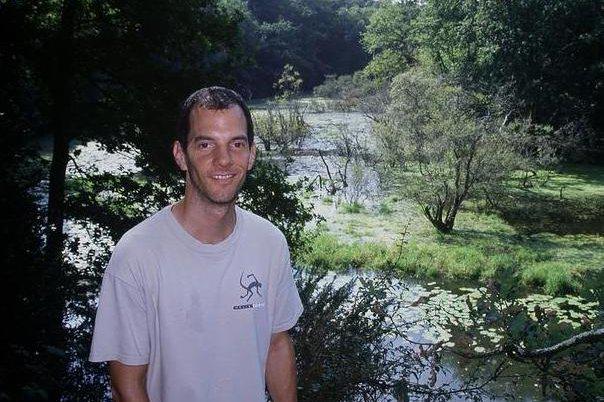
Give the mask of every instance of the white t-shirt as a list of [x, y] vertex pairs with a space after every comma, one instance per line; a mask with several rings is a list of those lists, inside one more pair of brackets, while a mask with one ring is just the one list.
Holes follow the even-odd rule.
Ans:
[[218, 245], [203, 244], [193, 237], [177, 222], [168, 206], [127, 232], [117, 244], [103, 278], [90, 356], [93, 362], [116, 360], [129, 365], [148, 364], [147, 391], [152, 402], [225, 401], [265, 401], [265, 368], [271, 334], [289, 329], [294, 326], [302, 312], [302, 306], [293, 278], [287, 243], [282, 233], [265, 219], [236, 207], [236, 224], [232, 233]]

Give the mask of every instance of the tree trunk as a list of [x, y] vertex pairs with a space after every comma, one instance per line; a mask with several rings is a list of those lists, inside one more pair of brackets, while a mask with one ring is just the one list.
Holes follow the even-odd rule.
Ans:
[[62, 261], [64, 218], [64, 199], [66, 176], [66, 169], [69, 153], [69, 141], [67, 137], [64, 133], [55, 131], [54, 135], [52, 160], [50, 169], [49, 178], [48, 213], [47, 254], [47, 260], [54, 265]]
[[48, 220], [47, 256], [50, 261], [60, 261], [63, 245], [64, 196], [66, 168], [68, 160], [70, 132], [71, 127], [69, 123], [72, 106], [72, 89], [74, 54], [74, 35], [76, 10], [79, 4], [76, 0], [66, 0], [63, 5], [60, 24], [54, 44], [54, 54], [55, 58], [52, 64], [52, 73], [49, 84], [52, 100], [51, 129], [53, 137], [53, 154], [49, 177]]
[[48, 307], [49, 323], [47, 345], [59, 353], [52, 353], [48, 363], [55, 374], [51, 388], [47, 390], [51, 401], [59, 401], [67, 368], [67, 362], [63, 353], [66, 349], [65, 332], [63, 326], [63, 315], [66, 302], [65, 297], [66, 277], [63, 271], [64, 223], [66, 168], [69, 155], [69, 143], [71, 130], [70, 123], [72, 109], [74, 53], [74, 37], [76, 14], [80, 3], [76, 0], [66, 0], [62, 5], [60, 25], [52, 46], [54, 58], [51, 63], [52, 73], [48, 84], [52, 101], [50, 120], [50, 127], [53, 138], [53, 153], [49, 176], [49, 187], [47, 213], [47, 234], [45, 254], [45, 260], [48, 273], [49, 283], [45, 284], [48, 291]]
[[442, 217], [442, 209], [439, 207], [434, 215], [427, 205], [424, 209], [424, 214], [436, 229], [440, 232], [444, 234], [450, 234], [453, 228], [453, 221], [449, 222], [443, 222]]

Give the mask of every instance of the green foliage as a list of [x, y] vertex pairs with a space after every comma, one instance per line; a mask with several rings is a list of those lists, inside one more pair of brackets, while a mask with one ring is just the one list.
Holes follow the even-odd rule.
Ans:
[[378, 206], [378, 213], [382, 215], [391, 215], [393, 211], [391, 205], [387, 202], [386, 201], [382, 201]]
[[[68, 208], [71, 219], [82, 224], [91, 223], [102, 228], [104, 233], [116, 241], [129, 229], [156, 211], [180, 198], [182, 191], [182, 182], [175, 177], [161, 185], [145, 176], [119, 175], [104, 173], [78, 177], [70, 180], [68, 190]], [[305, 205], [300, 198], [305, 185], [304, 179], [293, 183], [288, 182], [286, 174], [278, 166], [259, 158], [243, 186], [238, 204], [243, 207], [269, 220], [281, 230], [287, 239], [294, 257], [304, 246], [303, 229], [308, 222], [316, 218], [312, 211], [312, 205]]]
[[[386, 337], [388, 331], [382, 320], [367, 318], [373, 312], [385, 310], [390, 302], [376, 299], [371, 292], [359, 292], [354, 289], [355, 280], [339, 286], [313, 271], [298, 271], [297, 284], [304, 307], [304, 312], [292, 332], [297, 356], [298, 388], [298, 400], [303, 401], [348, 401], [367, 394], [379, 395], [386, 392], [392, 377], [396, 377], [395, 370], [391, 370], [385, 354], [390, 344]], [[399, 371], [403, 369], [407, 362], [402, 366], [398, 366]]]
[[286, 64], [283, 68], [283, 70], [280, 76], [276, 82], [275, 81], [274, 87], [277, 91], [276, 99], [284, 101], [288, 101], [290, 100], [299, 94], [301, 86], [303, 82], [299, 72], [290, 64]]
[[266, 97], [274, 94], [271, 84], [277, 80], [284, 65], [289, 64], [297, 66], [304, 81], [303, 90], [308, 90], [321, 83], [327, 74], [349, 74], [363, 67], [369, 59], [359, 42], [359, 37], [375, 5], [371, 0], [315, 0], [302, 2], [294, 0], [279, 1], [253, 0], [246, 3], [250, 11], [244, 27], [247, 48], [253, 50], [256, 62], [256, 66], [247, 66], [240, 73], [245, 84], [255, 90], [254, 97]]
[[602, 84], [602, 67], [598, 49], [602, 47], [604, 36], [603, 12], [598, 0], [564, 1], [549, 1], [539, 0], [503, 2], [495, 0], [479, 1], [434, 0], [421, 3], [413, 2], [382, 2], [371, 18], [363, 35], [362, 43], [373, 58], [364, 71], [376, 80], [385, 81], [417, 64], [467, 89], [507, 98], [514, 112], [539, 124], [554, 126], [558, 140], [557, 150], [564, 158], [577, 161], [601, 151], [602, 127], [602, 104], [599, 89]]
[[69, 180], [67, 191], [67, 207], [70, 219], [84, 225], [90, 222], [99, 227], [109, 236], [116, 241], [128, 230], [165, 206], [176, 201], [181, 193], [181, 184], [179, 180], [173, 177], [171, 182], [166, 182], [161, 185], [142, 175], [135, 175], [125, 174], [119, 175], [108, 173], [96, 174], [92, 173], [85, 176], [75, 176]]
[[277, 226], [284, 234], [288, 241], [293, 261], [295, 261], [300, 252], [305, 248], [306, 239], [303, 235], [304, 226], [312, 220], [318, 218], [312, 212], [312, 205], [307, 205], [301, 201], [301, 194], [304, 189], [306, 181], [300, 180], [294, 183], [288, 182], [286, 173], [277, 166], [261, 159], [256, 161], [255, 166], [245, 183], [240, 196], [239, 205], [267, 219]]
[[291, 157], [292, 152], [300, 148], [310, 134], [311, 129], [304, 119], [304, 113], [299, 102], [295, 100], [287, 102], [268, 102], [263, 110], [256, 110], [253, 114], [255, 133], [260, 139], [264, 147], [264, 151], [271, 152], [275, 151], [286, 157]]
[[334, 201], [332, 196], [326, 196], [321, 199], [321, 202], [326, 205], [332, 205]]
[[580, 286], [577, 279], [578, 275], [570, 265], [564, 263], [547, 261], [549, 262], [539, 262], [532, 265], [522, 272], [521, 277], [522, 282], [531, 287], [538, 288], [543, 288], [547, 294], [564, 294], [577, 292]]
[[389, 2], [380, 2], [379, 8], [372, 15], [369, 23], [362, 37], [362, 42], [366, 50], [372, 55], [372, 59], [365, 69], [365, 73], [379, 81], [388, 81], [415, 64], [416, 60], [415, 54], [417, 45], [415, 42], [413, 21], [417, 18], [420, 8], [419, 4], [414, 1], [405, 1]]
[[469, 1], [428, 1], [417, 20], [420, 57], [437, 71], [452, 77], [466, 87], [479, 88], [490, 93], [497, 93], [503, 89], [513, 95], [516, 107], [539, 123], [553, 124], [557, 129], [570, 122], [586, 119], [593, 127], [602, 127], [601, 111], [603, 106], [597, 89], [602, 81], [602, 68], [597, 49], [601, 47], [604, 40], [604, 28], [601, 4], [595, 0], [567, 1], [546, 1], [540, 0], [504, 2], [496, 1]]
[[363, 71], [358, 71], [351, 75], [343, 75], [339, 76], [333, 75], [328, 75], [323, 83], [313, 89], [314, 96], [324, 97], [336, 100], [342, 100], [345, 108], [347, 106], [352, 107], [356, 106], [361, 99], [370, 95], [378, 91], [381, 86], [375, 81], [370, 79]]
[[326, 271], [345, 271], [349, 269], [364, 268], [378, 268], [376, 262], [378, 259], [387, 254], [387, 246], [375, 243], [359, 243], [347, 244], [340, 242], [335, 236], [325, 233], [319, 233], [312, 238], [312, 242], [298, 260], [300, 264], [307, 267], [314, 267]]
[[[604, 181], [601, 168], [597, 166], [572, 166], [568, 165], [550, 172], [536, 171], [537, 175], [546, 177], [540, 182], [527, 188], [520, 186], [509, 193], [510, 197], [499, 204], [496, 209], [506, 221], [522, 233], [533, 233], [548, 232], [562, 235], [581, 234], [601, 234], [604, 227], [604, 192], [602, 188]], [[525, 179], [520, 175], [513, 181], [520, 183]]]

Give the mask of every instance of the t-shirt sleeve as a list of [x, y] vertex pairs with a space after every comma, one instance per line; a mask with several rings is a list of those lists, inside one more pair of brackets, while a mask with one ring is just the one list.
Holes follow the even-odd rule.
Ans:
[[289, 251], [286, 244], [285, 245], [280, 268], [281, 269], [280, 276], [275, 304], [275, 315], [273, 321], [273, 325], [272, 332], [275, 333], [285, 331], [291, 328], [295, 325], [303, 311], [303, 307], [293, 276], [293, 272], [291, 264]]
[[130, 283], [114, 274], [115, 264], [121, 264], [113, 258], [103, 278], [96, 317], [89, 361], [96, 362], [116, 360], [129, 365], [140, 365], [149, 363], [149, 334], [147, 326], [146, 312], [142, 290], [134, 284]]

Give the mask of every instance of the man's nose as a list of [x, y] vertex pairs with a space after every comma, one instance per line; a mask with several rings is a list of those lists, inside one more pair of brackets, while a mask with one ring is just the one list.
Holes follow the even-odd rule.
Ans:
[[230, 165], [232, 161], [232, 157], [230, 151], [227, 146], [218, 146], [215, 158], [216, 163], [221, 166], [226, 166]]

